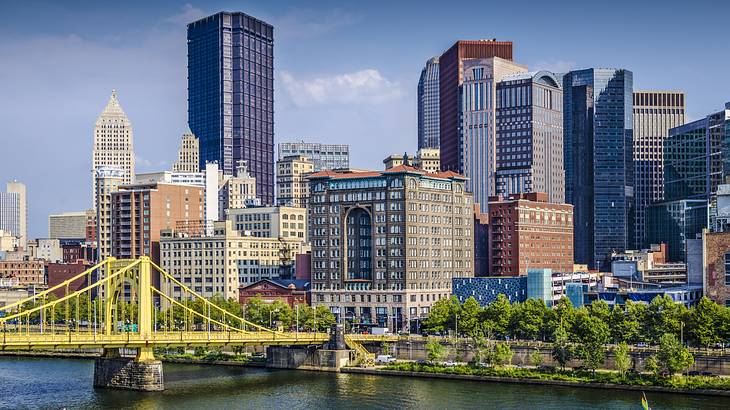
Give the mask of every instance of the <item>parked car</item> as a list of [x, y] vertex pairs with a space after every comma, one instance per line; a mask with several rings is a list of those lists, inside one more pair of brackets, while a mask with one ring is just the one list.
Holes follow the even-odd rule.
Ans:
[[645, 342], [638, 342], [636, 345], [636, 347], [639, 347], [644, 348], [649, 347], [649, 344]]
[[453, 361], [447, 361], [440, 363], [444, 366], [449, 367], [454, 367], [458, 365], [457, 362]]
[[376, 358], [376, 363], [379, 364], [388, 364], [396, 362], [396, 358], [391, 355], [378, 355]]

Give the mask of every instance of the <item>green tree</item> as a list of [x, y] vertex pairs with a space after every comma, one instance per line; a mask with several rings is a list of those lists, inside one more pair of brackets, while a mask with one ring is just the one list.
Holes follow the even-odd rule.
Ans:
[[676, 336], [670, 333], [668, 333], [661, 336], [659, 340], [659, 349], [656, 356], [659, 363], [663, 371], [665, 371], [671, 375], [677, 373], [682, 372], [694, 364], [694, 358], [687, 348], [680, 343]]
[[535, 348], [531, 354], [530, 355], [530, 360], [532, 365], [536, 367], [540, 367], [543, 363], [543, 358], [542, 356], [539, 348]]
[[614, 352], [614, 360], [616, 369], [620, 374], [622, 379], [631, 366], [631, 358], [628, 346], [626, 342], [621, 342], [615, 347]]
[[544, 328], [544, 320], [546, 315], [547, 309], [544, 301], [536, 299], [529, 299], [521, 304], [516, 304], [512, 306], [512, 311], [510, 323], [510, 329], [513, 336], [520, 339], [531, 340], [535, 340], [539, 339]]
[[636, 306], [647, 306], [643, 304], [636, 304], [628, 300], [625, 306], [615, 305], [611, 312], [611, 315], [609, 320], [611, 332], [611, 340], [617, 343], [619, 342], [636, 343], [640, 341], [641, 337], [641, 325], [639, 316]]
[[469, 297], [463, 304], [461, 307], [461, 312], [458, 321], [459, 330], [468, 336], [474, 338], [481, 334], [481, 323], [480, 319], [482, 311], [481, 307], [474, 297]]
[[723, 313], [720, 306], [706, 297], [703, 297], [695, 307], [689, 312], [687, 329], [688, 335], [696, 344], [700, 346], [709, 347], [722, 341], [720, 332], [722, 327]]
[[494, 350], [494, 360], [496, 364], [502, 366], [511, 364], [512, 359], [514, 354], [510, 347], [507, 343], [497, 343]]
[[269, 317], [268, 314], [268, 305], [258, 298], [249, 298], [245, 307], [245, 314], [244, 318], [250, 322], [262, 326], [268, 326]]
[[307, 305], [298, 305], [299, 313], [299, 322], [301, 327], [306, 331], [327, 331], [336, 321], [334, 314], [325, 306], [318, 306], [314, 308]]
[[566, 365], [573, 357], [573, 349], [569, 341], [568, 335], [566, 331], [563, 327], [558, 327], [553, 334], [553, 343], [552, 354], [553, 360], [559, 364], [562, 370], [565, 370]]
[[441, 361], [445, 354], [445, 349], [443, 345], [437, 341], [429, 341], [425, 346], [427, 352], [428, 360], [434, 362]]
[[607, 303], [603, 300], [598, 300], [593, 302], [588, 309], [591, 316], [596, 318], [606, 323], [610, 323], [611, 311]]
[[455, 295], [450, 298], [443, 298], [434, 303], [430, 311], [429, 315], [423, 323], [424, 328], [433, 332], [445, 332], [450, 329], [454, 329], [455, 320], [460, 311], [460, 305]]
[[643, 365], [643, 370], [650, 373], [654, 375], [655, 377], [659, 375], [661, 371], [661, 367], [655, 355], [652, 355], [645, 359]]
[[647, 332], [648, 341], [649, 340], [656, 344], [661, 336], [667, 333], [673, 334], [679, 338], [681, 327], [681, 323], [685, 310], [684, 305], [674, 302], [669, 295], [662, 295], [654, 298], [648, 307], [646, 319], [643, 325]]
[[496, 335], [503, 337], [509, 333], [512, 307], [504, 294], [498, 294], [496, 300], [487, 306], [483, 311], [483, 317], [484, 327], [489, 336]]
[[575, 310], [572, 303], [568, 298], [563, 296], [555, 305], [552, 309], [547, 311], [546, 318], [546, 327], [545, 332], [551, 338], [557, 328], [561, 326], [564, 328], [572, 328], [575, 316]]
[[609, 331], [608, 324], [597, 317], [585, 315], [583, 315], [576, 320], [576, 327], [579, 342], [578, 355], [582, 359], [584, 366], [592, 370], [593, 372], [604, 363], [606, 354], [606, 344], [609, 339]]

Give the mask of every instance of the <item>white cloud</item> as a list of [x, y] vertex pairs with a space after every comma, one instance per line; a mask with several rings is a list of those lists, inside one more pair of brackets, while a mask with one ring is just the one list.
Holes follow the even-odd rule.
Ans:
[[295, 105], [303, 107], [318, 105], [339, 104], [379, 104], [384, 102], [398, 99], [404, 96], [406, 92], [399, 83], [388, 80], [376, 69], [366, 69], [358, 71], [327, 77], [316, 78], [309, 80], [301, 80], [296, 78], [286, 70], [281, 73], [281, 83]]
[[544, 70], [549, 71], [555, 73], [565, 73], [572, 70], [576, 68], [576, 63], [572, 61], [557, 60], [555, 61], [541, 61], [530, 65], [530, 68], [536, 70]]
[[180, 12], [165, 19], [165, 21], [178, 25], [186, 25], [201, 18], [205, 17], [206, 14], [200, 9], [195, 7], [188, 3], [182, 7], [182, 9]]

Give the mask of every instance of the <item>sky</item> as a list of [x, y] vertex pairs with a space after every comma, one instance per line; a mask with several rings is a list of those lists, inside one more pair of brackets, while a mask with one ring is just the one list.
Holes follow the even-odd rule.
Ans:
[[417, 150], [416, 88], [422, 65], [460, 39], [495, 38], [514, 42], [514, 60], [533, 68], [559, 72], [586, 67], [618, 67], [634, 71], [634, 89], [685, 90], [688, 117], [691, 121], [720, 110], [730, 98], [730, 57], [727, 40], [727, 17], [730, 13], [730, 2], [697, 0], [693, 1], [490, 1], [274, 1], [18, 1], [0, 0], [0, 179], [23, 181], [28, 187], [29, 237], [48, 236], [48, 214], [88, 209], [91, 205], [91, 154], [94, 124], [114, 88], [133, 125], [137, 172], [165, 170], [172, 166], [187, 120], [186, 23], [219, 11], [241, 11], [273, 24], [275, 40], [275, 142], [300, 140], [351, 144], [351, 166], [379, 169], [386, 155]]

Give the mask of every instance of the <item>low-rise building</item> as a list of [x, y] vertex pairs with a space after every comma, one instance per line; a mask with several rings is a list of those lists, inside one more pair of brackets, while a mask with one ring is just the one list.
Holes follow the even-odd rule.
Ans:
[[234, 229], [255, 237], [268, 238], [294, 238], [306, 243], [308, 236], [307, 208], [287, 206], [266, 206], [264, 207], [252, 207], [236, 209], [230, 209], [226, 218], [234, 223]]
[[279, 301], [288, 305], [293, 308], [298, 304], [309, 304], [309, 282], [304, 280], [270, 279], [263, 279], [248, 285], [242, 285], [239, 289], [239, 302], [243, 305], [247, 304], [250, 299], [255, 298], [260, 299], [265, 303], [271, 303]]
[[402, 165], [409, 165], [423, 170], [430, 173], [440, 172], [440, 150], [437, 148], [422, 148], [417, 151], [415, 155], [410, 155], [406, 153], [402, 154], [394, 154], [390, 155], [383, 160], [386, 169], [392, 168]]
[[61, 262], [63, 259], [63, 254], [61, 246], [61, 241], [58, 239], [37, 239], [38, 245], [36, 253], [35, 258], [44, 260], [47, 262]]
[[687, 283], [687, 268], [685, 263], [681, 262], [668, 262], [668, 249], [666, 244], [661, 244], [657, 245], [652, 245], [650, 249], [636, 250], [628, 250], [621, 252], [613, 252], [611, 256], [612, 266], [612, 273], [614, 278], [630, 281], [679, 285]]
[[38, 285], [45, 285], [45, 268], [44, 261], [40, 260], [6, 261], [0, 261], [0, 278], [6, 278], [4, 279], [14, 278], [19, 286]]
[[550, 269], [554, 272], [568, 273], [573, 271], [573, 205], [549, 203], [546, 193], [528, 193], [526, 194], [513, 194], [506, 198], [491, 197], [488, 206], [490, 238], [489, 251], [491, 263], [491, 275], [502, 276], [525, 276], [530, 268]]
[[[47, 284], [49, 288], [55, 286], [80, 274], [89, 268], [90, 266], [82, 262], [77, 263], [49, 263], [47, 266]], [[67, 289], [69, 294], [83, 288], [89, 284], [90, 277], [86, 276], [73, 281], [69, 284], [68, 288], [58, 289], [52, 292], [59, 298], [65, 296]]]
[[7, 252], [14, 251], [18, 248], [19, 244], [19, 237], [13, 234], [8, 231], [0, 230], [0, 252]]
[[[239, 288], [264, 279], [274, 279], [284, 276], [290, 276], [293, 270], [296, 255], [302, 252], [302, 241], [292, 238], [255, 237], [235, 230], [231, 221], [220, 221], [214, 223], [212, 234], [191, 235], [171, 229], [163, 230], [161, 234], [161, 267], [167, 272], [185, 285], [206, 297], [219, 295], [225, 298], [239, 300]], [[186, 297], [179, 286], [175, 286], [167, 293], [178, 299]]]
[[92, 210], [77, 212], [66, 212], [49, 216], [49, 238], [62, 240], [71, 239], [82, 240], [86, 238], [88, 221], [94, 218], [94, 211]]

